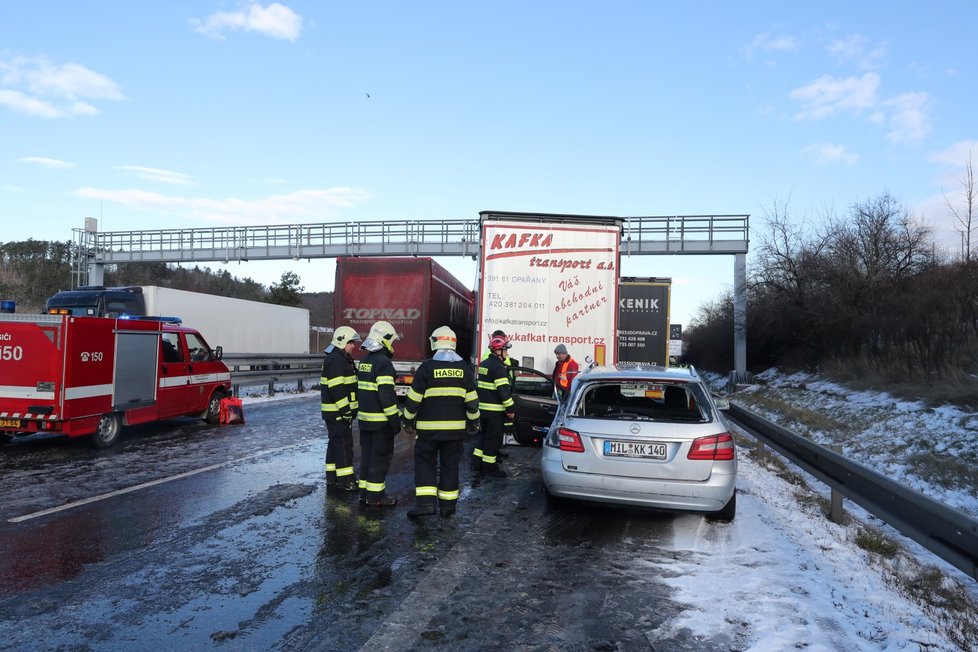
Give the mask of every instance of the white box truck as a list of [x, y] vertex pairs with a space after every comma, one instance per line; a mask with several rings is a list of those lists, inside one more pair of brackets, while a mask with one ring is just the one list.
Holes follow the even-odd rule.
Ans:
[[84, 286], [73, 290], [58, 292], [47, 301], [48, 313], [115, 317], [124, 314], [179, 317], [184, 325], [195, 328], [211, 346], [222, 346], [225, 354], [274, 354], [278, 353], [301, 354], [309, 353], [310, 317], [307, 309], [154, 286], [137, 286], [114, 288], [98, 286]]
[[512, 343], [510, 354], [521, 365], [550, 374], [556, 362], [554, 347], [562, 342], [582, 368], [591, 364], [609, 364], [617, 361], [618, 278], [621, 230], [621, 218], [498, 212], [481, 212], [482, 245], [480, 254], [478, 335], [477, 340], [480, 351], [486, 348], [490, 334], [497, 329], [505, 332]]

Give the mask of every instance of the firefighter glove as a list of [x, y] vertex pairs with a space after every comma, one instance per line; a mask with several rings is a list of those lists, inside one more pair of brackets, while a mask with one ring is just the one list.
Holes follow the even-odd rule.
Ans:
[[479, 420], [475, 419], [467, 420], [466, 429], [466, 434], [473, 435], [479, 433], [480, 429], [480, 424]]
[[397, 416], [390, 416], [388, 420], [389, 425], [393, 433], [399, 433], [401, 429], [401, 419]]
[[514, 411], [510, 411], [505, 413], [505, 417], [507, 421], [511, 421], [510, 422], [515, 420], [516, 414]]

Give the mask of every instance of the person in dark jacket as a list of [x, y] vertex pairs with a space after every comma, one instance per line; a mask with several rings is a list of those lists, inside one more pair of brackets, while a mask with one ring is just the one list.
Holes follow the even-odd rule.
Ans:
[[480, 362], [478, 369], [478, 390], [481, 427], [477, 444], [473, 454], [473, 470], [489, 477], [500, 478], [506, 477], [506, 473], [499, 468], [498, 457], [502, 443], [505, 422], [514, 420], [514, 401], [511, 394], [510, 373], [503, 360], [507, 343], [504, 337], [498, 336], [490, 340], [489, 348], [491, 355]]
[[443, 517], [455, 514], [459, 491], [459, 465], [463, 452], [464, 437], [478, 428], [479, 418], [479, 402], [474, 371], [455, 350], [457, 343], [456, 334], [446, 325], [435, 330], [429, 338], [434, 355], [419, 366], [407, 395], [403, 414], [407, 431], [416, 433], [414, 454], [415, 464], [416, 506], [406, 514], [412, 518], [435, 514], [437, 509]]
[[379, 321], [373, 324], [361, 347], [369, 352], [361, 360], [357, 368], [359, 406], [357, 420], [360, 432], [361, 454], [361, 465], [359, 483], [361, 502], [373, 506], [392, 506], [397, 504], [397, 498], [386, 494], [386, 477], [392, 460], [395, 436], [401, 431], [400, 413], [394, 387], [395, 370], [392, 361], [394, 349], [393, 342], [399, 337], [391, 324], [385, 321]]
[[320, 380], [321, 402], [321, 412], [328, 434], [325, 468], [327, 486], [332, 486], [348, 491], [355, 491], [358, 487], [353, 466], [353, 445], [352, 420], [356, 417], [358, 408], [356, 368], [352, 356], [353, 347], [360, 342], [360, 338], [354, 329], [347, 326], [340, 326], [335, 330], [331, 344], [326, 348]]

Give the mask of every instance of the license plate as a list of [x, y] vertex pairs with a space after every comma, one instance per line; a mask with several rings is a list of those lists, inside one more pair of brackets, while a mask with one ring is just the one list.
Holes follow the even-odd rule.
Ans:
[[4, 427], [17, 428], [21, 427], [21, 421], [18, 419], [0, 419], [0, 427]]
[[604, 441], [604, 456], [629, 457], [663, 460], [666, 456], [667, 446], [663, 443], [649, 443], [614, 441]]

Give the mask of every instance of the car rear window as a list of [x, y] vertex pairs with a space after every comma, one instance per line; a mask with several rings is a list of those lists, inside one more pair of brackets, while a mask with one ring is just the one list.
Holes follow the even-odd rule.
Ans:
[[575, 416], [605, 419], [630, 419], [685, 422], [701, 422], [710, 420], [708, 401], [701, 386], [695, 383], [676, 383], [637, 381], [589, 383], [581, 388], [574, 410]]

